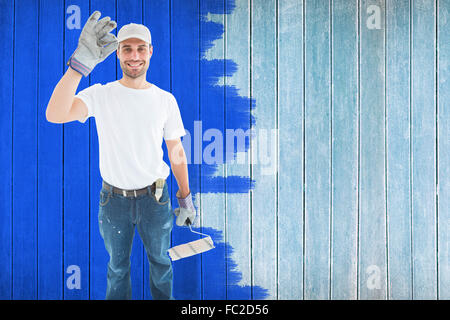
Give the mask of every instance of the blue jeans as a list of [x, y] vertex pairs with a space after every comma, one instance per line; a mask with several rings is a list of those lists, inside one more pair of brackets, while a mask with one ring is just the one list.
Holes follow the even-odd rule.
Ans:
[[153, 299], [173, 299], [172, 293], [173, 273], [171, 262], [167, 252], [170, 246], [170, 238], [173, 225], [173, 218], [167, 184], [165, 183], [161, 198], [157, 201], [149, 185], [146, 194], [130, 197], [114, 193], [102, 186], [100, 193], [98, 220], [100, 233], [110, 257], [107, 274], [107, 286], [106, 299], [131, 299], [130, 258], [135, 227], [136, 227], [145, 248], [150, 267], [150, 288]]

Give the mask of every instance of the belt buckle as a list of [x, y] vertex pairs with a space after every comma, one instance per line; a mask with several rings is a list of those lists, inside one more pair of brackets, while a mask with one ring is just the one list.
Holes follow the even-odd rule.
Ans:
[[[124, 189], [122, 189], [122, 192], [123, 196], [127, 197], [127, 191]], [[135, 197], [137, 197], [137, 193], [136, 190], [132, 190], [134, 194]]]

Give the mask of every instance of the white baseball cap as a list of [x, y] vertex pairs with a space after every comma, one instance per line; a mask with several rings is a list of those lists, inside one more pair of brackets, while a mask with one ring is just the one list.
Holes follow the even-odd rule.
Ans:
[[150, 44], [151, 44], [151, 34], [148, 28], [145, 26], [141, 24], [129, 23], [131, 24], [124, 25], [119, 31], [117, 36], [118, 42], [121, 42], [127, 39], [132, 38], [137, 38]]

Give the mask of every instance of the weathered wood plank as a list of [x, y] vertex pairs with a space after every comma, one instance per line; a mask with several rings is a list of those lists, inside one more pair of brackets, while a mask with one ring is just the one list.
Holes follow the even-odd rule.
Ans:
[[386, 109], [387, 183], [388, 263], [388, 285], [389, 299], [412, 299], [411, 238], [411, 210], [410, 145], [411, 141], [410, 128], [410, 32], [409, 24], [410, 20], [410, 2], [406, 0], [400, 1], [388, 1], [387, 5], [386, 72]]
[[[226, 225], [225, 240], [228, 245], [226, 249], [228, 261], [234, 261], [236, 265], [227, 267], [227, 299], [251, 299], [251, 228], [250, 193], [226, 194]], [[242, 108], [250, 111], [251, 101], [245, 98], [250, 97], [250, 0], [235, 1], [235, 7], [231, 14], [225, 16], [225, 57], [236, 64], [236, 69], [232, 76], [225, 78], [226, 90], [226, 128], [234, 130], [241, 128], [240, 124], [234, 125], [235, 96], [249, 102], [241, 104]], [[239, 154], [243, 156], [242, 161], [237, 154], [234, 162], [226, 161], [226, 175], [246, 177], [250, 180], [250, 150], [243, 149]], [[235, 151], [226, 148], [227, 153]], [[250, 115], [246, 118], [250, 125]], [[231, 1], [227, 1], [225, 5], [229, 6]]]
[[385, 176], [386, 172], [385, 159], [385, 25], [384, 15], [385, 11], [385, 1], [368, 1], [362, 0], [360, 4], [360, 122], [359, 130], [360, 140], [360, 185], [359, 204], [360, 208], [359, 225], [359, 299], [386, 299], [387, 294], [386, 281], [386, 203]]
[[261, 286], [268, 290], [267, 299], [275, 299], [277, 292], [277, 236], [276, 223], [278, 214], [276, 205], [277, 189], [277, 179], [278, 161], [276, 152], [278, 135], [277, 128], [277, 90], [276, 41], [276, 4], [274, 0], [253, 0], [251, 11], [251, 94], [256, 102], [255, 112], [256, 122], [255, 131], [257, 139], [252, 139], [251, 149], [252, 153], [252, 177], [255, 181], [255, 188], [252, 192], [252, 267], [253, 285]]
[[412, 96], [412, 112], [411, 116], [412, 134], [412, 219], [413, 263], [413, 299], [437, 299], [437, 263], [436, 188], [436, 84], [435, 80], [436, 72], [435, 66], [436, 62], [435, 23], [435, 0], [420, 0], [412, 2], [412, 14]]
[[[89, 163], [90, 133], [89, 126], [80, 126], [78, 120], [63, 124], [63, 194], [63, 223], [64, 241], [63, 245], [64, 255], [64, 272], [72, 265], [79, 267], [81, 275], [81, 289], [72, 290], [64, 285], [64, 299], [70, 300], [89, 299], [89, 281], [90, 245], [89, 241], [90, 209], [89, 205], [90, 191], [89, 183], [90, 177]], [[71, 29], [65, 28], [64, 47], [65, 52], [64, 63], [68, 60], [77, 47], [81, 29]], [[89, 1], [85, 0], [77, 3], [81, 14], [81, 28], [83, 27], [91, 13], [96, 9], [89, 11]], [[90, 85], [89, 78], [83, 77], [78, 88], [78, 92]], [[64, 282], [70, 276], [65, 273]], [[64, 70], [68, 70], [66, 65]]]
[[38, 116], [38, 139], [39, 143], [38, 150], [38, 221], [37, 225], [38, 243], [38, 268], [37, 281], [38, 299], [51, 300], [62, 299], [64, 286], [63, 253], [63, 234], [62, 213], [63, 207], [62, 196], [63, 156], [62, 149], [63, 145], [62, 126], [50, 123], [46, 119], [46, 108], [54, 86], [60, 79], [66, 70], [62, 50], [64, 29], [55, 27], [55, 25], [64, 25], [66, 15], [61, 15], [65, 10], [61, 1], [41, 1], [39, 11], [39, 49]]
[[12, 261], [13, 253], [12, 249], [13, 217], [12, 187], [13, 165], [12, 149], [13, 143], [13, 123], [14, 101], [13, 89], [14, 75], [14, 55], [11, 53], [14, 52], [14, 3], [10, 1], [2, 1], [0, 4], [0, 21], [2, 21], [2, 27], [0, 31], [2, 38], [0, 53], [0, 65], [3, 71], [0, 76], [0, 96], [3, 106], [3, 112], [0, 113], [0, 132], [2, 139], [0, 146], [0, 165], [4, 169], [0, 171], [0, 183], [2, 187], [0, 189], [0, 211], [3, 213], [0, 216], [0, 240], [2, 244], [0, 247], [0, 260], [3, 261], [0, 274], [0, 299], [5, 300], [12, 299], [12, 276], [13, 268]]
[[438, 52], [439, 56], [438, 65], [438, 120], [438, 193], [439, 197], [438, 204], [438, 250], [439, 254], [438, 259], [438, 283], [439, 293], [438, 298], [442, 300], [450, 300], [450, 138], [450, 52], [450, 44], [448, 40], [448, 34], [450, 34], [450, 0], [439, 0], [437, 9], [438, 15]]
[[13, 209], [12, 250], [13, 256], [12, 263], [13, 299], [37, 299], [37, 185], [38, 177], [37, 173], [38, 161], [36, 156], [38, 147], [37, 134], [37, 111], [38, 93], [37, 89], [38, 79], [38, 61], [36, 53], [38, 49], [38, 14], [38, 1], [21, 1], [15, 3], [14, 18], [14, 50], [9, 53], [14, 55], [13, 66], [14, 70], [13, 89], [12, 155], [13, 163], [13, 174], [12, 199]]
[[303, 299], [303, 180], [303, 47], [303, 2], [296, 0], [278, 1], [278, 63], [279, 131], [278, 210], [278, 277], [277, 298], [282, 299]]
[[[225, 231], [225, 180], [217, 181], [211, 180], [209, 175], [202, 174], [205, 170], [214, 170], [216, 176], [225, 176], [224, 158], [225, 136], [225, 87], [216, 83], [215, 79], [224, 75], [225, 70], [224, 49], [224, 14], [216, 14], [225, 11], [225, 2], [221, 0], [212, 1], [200, 0], [200, 49], [201, 53], [200, 64], [200, 117], [204, 131], [202, 147], [203, 152], [201, 174], [201, 225], [219, 231]], [[225, 252], [223, 244], [224, 236], [221, 241], [216, 243], [216, 249], [202, 255], [202, 298], [206, 300], [226, 298], [226, 275]], [[212, 188], [215, 192], [209, 192]]]
[[331, 74], [330, 57], [331, 53], [330, 40], [330, 2], [305, 1], [305, 123], [305, 209], [304, 294], [304, 299], [329, 299], [330, 289], [330, 238], [331, 156], [331, 143], [330, 139], [331, 129]]
[[358, 6], [357, 1], [338, 0], [333, 2], [332, 15], [332, 81], [333, 87], [332, 102], [332, 193], [331, 244], [332, 248], [331, 265], [331, 299], [357, 299], [357, 257], [358, 185]]

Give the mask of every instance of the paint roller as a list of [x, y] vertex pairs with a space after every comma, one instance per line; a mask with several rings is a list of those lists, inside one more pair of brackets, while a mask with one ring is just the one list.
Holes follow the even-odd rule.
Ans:
[[172, 261], [174, 261], [185, 258], [208, 251], [215, 248], [214, 243], [210, 236], [193, 230], [191, 226], [192, 224], [190, 219], [186, 215], [190, 213], [185, 210], [177, 208], [174, 211], [177, 217], [177, 221], [185, 221], [186, 225], [188, 225], [191, 233], [198, 234], [205, 237], [200, 239], [179, 245], [175, 246], [171, 248], [167, 251]]

